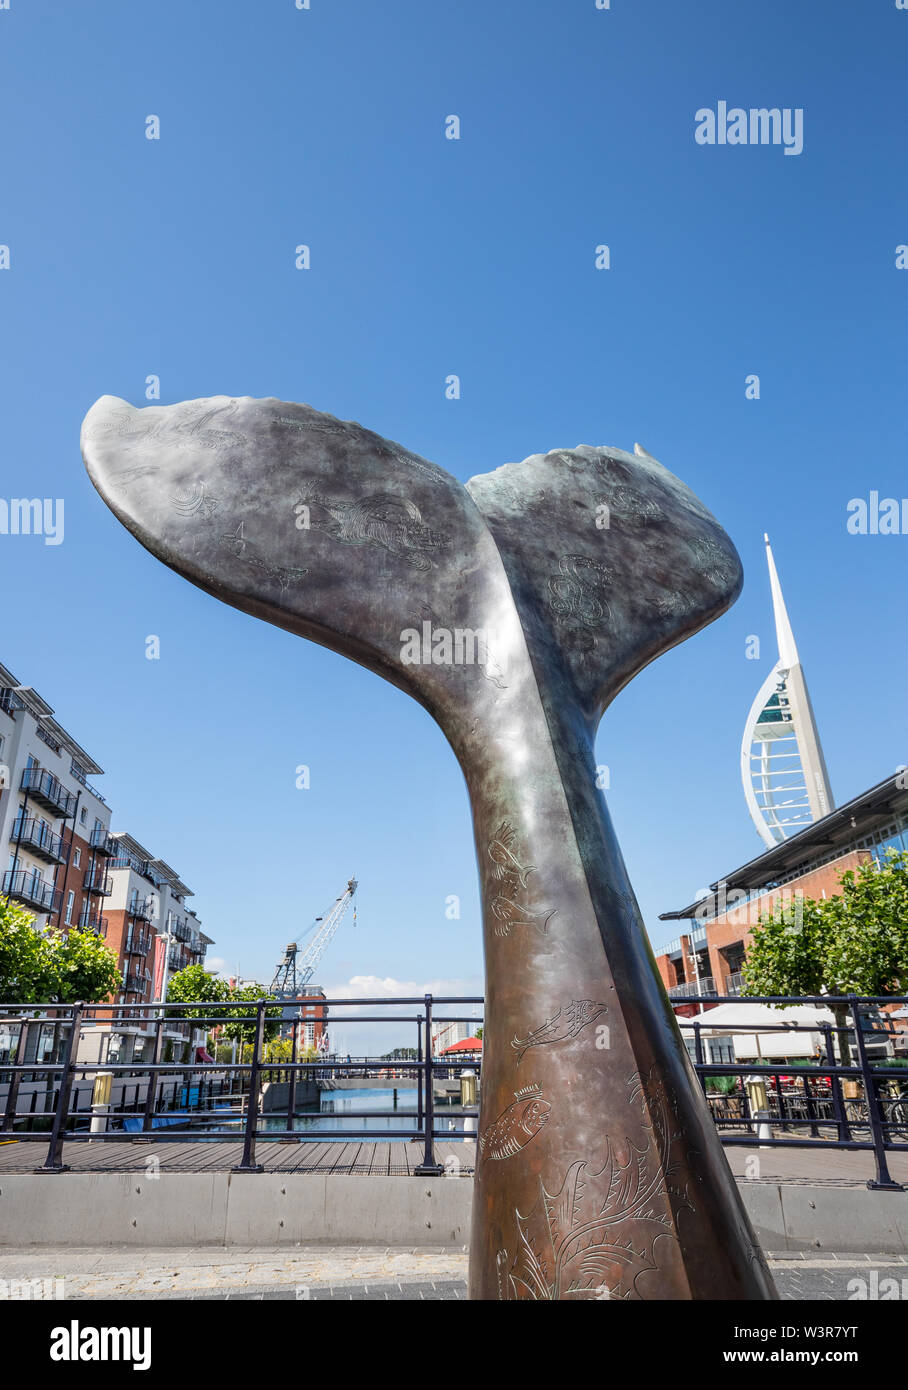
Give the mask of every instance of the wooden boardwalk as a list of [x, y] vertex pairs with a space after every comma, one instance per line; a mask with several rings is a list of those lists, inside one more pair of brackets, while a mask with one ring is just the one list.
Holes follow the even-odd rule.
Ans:
[[[423, 1157], [423, 1144], [413, 1141], [376, 1142], [368, 1141], [278, 1141], [262, 1139], [256, 1145], [256, 1160], [267, 1171], [312, 1174], [413, 1176]], [[84, 1140], [66, 1141], [62, 1160], [75, 1172], [117, 1172], [144, 1171], [151, 1157], [167, 1172], [226, 1172], [242, 1161], [242, 1143], [232, 1139], [204, 1142], [141, 1138], [90, 1143]], [[724, 1150], [730, 1166], [739, 1180], [862, 1187], [875, 1174], [872, 1152], [823, 1149], [773, 1149], [729, 1146]], [[0, 1175], [27, 1172], [44, 1163], [47, 1151], [47, 1135], [38, 1142], [0, 1142]], [[453, 1161], [459, 1174], [470, 1175], [475, 1169], [476, 1143], [438, 1139], [435, 1144], [436, 1159], [442, 1166]], [[896, 1180], [908, 1186], [908, 1152], [889, 1152], [889, 1169]], [[759, 1159], [758, 1174], [753, 1172], [755, 1154]]]
[[[363, 1142], [273, 1141], [259, 1139], [256, 1148], [256, 1161], [268, 1171], [355, 1175], [413, 1176], [424, 1155], [421, 1142]], [[228, 1171], [241, 1162], [243, 1146], [239, 1141], [181, 1142], [142, 1139], [89, 1142], [80, 1139], [65, 1142], [62, 1160], [75, 1172], [144, 1171], [150, 1158], [156, 1158], [162, 1171], [194, 1173]], [[0, 1174], [30, 1172], [45, 1161], [48, 1139], [42, 1135], [42, 1142], [0, 1142]], [[475, 1165], [475, 1143], [439, 1140], [435, 1144], [436, 1159], [442, 1165], [453, 1158], [462, 1174], [472, 1173]]]

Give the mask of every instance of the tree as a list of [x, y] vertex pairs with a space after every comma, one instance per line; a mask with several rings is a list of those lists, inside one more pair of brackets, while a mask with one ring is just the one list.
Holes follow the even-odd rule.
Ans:
[[[169, 1003], [221, 1003], [230, 997], [230, 987], [226, 981], [207, 972], [203, 966], [195, 964], [187, 967], [173, 975], [168, 982], [166, 998]], [[223, 1012], [220, 1008], [167, 1010], [167, 1016], [187, 1020], [200, 1020], [207, 1023], [207, 1014], [218, 1016]]]
[[[839, 876], [840, 894], [821, 900], [802, 898], [772, 914], [764, 914], [753, 931], [743, 968], [748, 994], [832, 994], [885, 995], [899, 992], [908, 976], [908, 853], [889, 850], [880, 864], [871, 859]], [[847, 1005], [830, 1003], [839, 1030], [846, 1026]], [[839, 1031], [841, 1057], [846, 1064], [851, 1057], [846, 1032]]]
[[[253, 1002], [268, 997], [264, 987], [255, 983], [231, 989], [227, 981], [210, 974], [201, 965], [192, 965], [173, 975], [168, 984], [167, 1002], [210, 1003], [213, 1007], [167, 1011], [170, 1016], [207, 1022], [208, 1015], [230, 1020], [216, 1026], [226, 1039], [252, 1043], [255, 1033], [256, 1009]], [[268, 1021], [265, 1030], [266, 1040], [276, 1036], [280, 1023]], [[281, 1006], [266, 1010], [267, 1019], [281, 1020]], [[241, 1007], [235, 1001], [242, 1001]]]
[[0, 1004], [21, 1003], [27, 1004], [49, 1002], [56, 991], [57, 977], [53, 950], [47, 938], [34, 930], [34, 916], [4, 898], [0, 898]]
[[8, 899], [0, 898], [0, 1003], [43, 1004], [102, 1001], [116, 990], [120, 978], [115, 954], [93, 933], [72, 930], [67, 934], [57, 930], [44, 933], [35, 930], [33, 915], [11, 903]]
[[[241, 1007], [228, 1005], [223, 1011], [225, 1015], [237, 1018], [237, 1023], [224, 1023], [225, 1037], [240, 1040], [244, 1044], [252, 1044], [255, 1037], [257, 1010], [255, 1006], [259, 1000], [274, 997], [268, 995], [264, 987], [255, 982], [241, 987], [236, 987], [228, 992], [228, 1000], [233, 1001], [250, 1001]], [[267, 1041], [277, 1037], [283, 1012], [282, 1006], [266, 1009], [265, 1020], [274, 1020], [265, 1022], [264, 1036]]]
[[77, 1001], [96, 1002], [106, 999], [118, 989], [121, 979], [116, 954], [94, 933], [70, 929], [68, 935], [55, 931], [49, 939], [57, 975], [56, 1000], [62, 1003], [72, 1003]]

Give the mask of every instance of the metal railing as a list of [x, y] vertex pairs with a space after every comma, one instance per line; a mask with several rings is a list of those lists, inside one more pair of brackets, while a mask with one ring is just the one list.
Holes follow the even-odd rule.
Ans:
[[[868, 1054], [868, 1037], [878, 1037], [888, 1048], [899, 1036], [898, 1032], [877, 1026], [881, 1020], [868, 1017], [870, 1009], [878, 1014], [881, 1005], [907, 1005], [908, 996], [703, 996], [704, 1004], [767, 1005], [779, 1007], [779, 1023], [748, 1022], [743, 1011], [740, 1023], [710, 1024], [708, 1011], [698, 1019], [677, 1018], [681, 1031], [692, 1033], [694, 1066], [723, 1144], [873, 1151], [876, 1175], [866, 1183], [872, 1189], [905, 1190], [889, 1173], [887, 1151], [908, 1151], [908, 1067], [886, 1066], [887, 1056], [873, 1060]], [[762, 1054], [758, 1037], [780, 1033], [823, 1038], [810, 1063], [794, 1048], [787, 1055], [797, 1060], [770, 1060]], [[704, 1044], [717, 1036], [727, 1040], [742, 1036], [755, 1038], [753, 1058], [707, 1061]], [[837, 1005], [850, 1015], [850, 1023], [785, 1021], [785, 1006], [808, 1005], [828, 1010]], [[719, 1077], [736, 1078], [735, 1094], [710, 1096], [708, 1080]]]
[[[481, 1066], [474, 1058], [432, 1054], [432, 1038], [445, 1023], [467, 1023], [474, 1032], [480, 1020], [463, 1009], [483, 1004], [481, 997], [425, 997], [319, 1000], [318, 1022], [332, 1028], [377, 1023], [416, 1026], [416, 1056], [299, 1058], [305, 1005], [265, 999], [242, 1004], [193, 1003], [113, 1005], [0, 1006], [0, 1031], [18, 1035], [7, 1060], [0, 1059], [0, 1131], [18, 1140], [49, 1144], [43, 1170], [60, 1171], [64, 1141], [87, 1137], [92, 1110], [74, 1094], [102, 1071], [133, 1078], [144, 1087], [142, 1133], [158, 1128], [161, 1113], [159, 1077], [179, 1072], [187, 1100], [179, 1113], [168, 1117], [167, 1142], [242, 1139], [243, 1151], [237, 1171], [262, 1171], [256, 1160], [257, 1140], [418, 1140], [424, 1149], [416, 1174], [440, 1174], [434, 1148], [435, 1139], [474, 1139], [479, 1111], [475, 1105], [444, 1106], [446, 1129], [437, 1125], [435, 1088]], [[850, 1018], [845, 1022], [789, 1022], [781, 1008], [778, 1023], [753, 1022], [710, 1024], [709, 1016], [676, 1020], [690, 1038], [693, 1067], [723, 1144], [868, 1151], [874, 1155], [875, 1173], [868, 1187], [903, 1191], [888, 1171], [887, 1153], [908, 1151], [908, 1068], [898, 1069], [887, 1056], [874, 1060], [867, 1051], [877, 1034], [889, 1047], [896, 1034], [880, 1028], [879, 1005], [908, 1005], [908, 997], [821, 996], [802, 998], [710, 996], [708, 1003], [841, 1006]], [[329, 1090], [343, 1081], [373, 1081], [378, 1075], [387, 1087], [410, 1082], [416, 1090], [416, 1114], [395, 1109], [344, 1111], [345, 1121], [411, 1121], [409, 1128], [331, 1128], [323, 1112], [297, 1106], [299, 1087], [308, 1082]], [[227, 1062], [165, 1059], [164, 1046], [180, 1028], [190, 1052], [189, 1030], [234, 1032], [241, 1026], [250, 1056]], [[77, 1058], [82, 1030], [126, 1033], [146, 1029], [152, 1042], [149, 1060], [86, 1062]], [[762, 1058], [759, 1042], [732, 1061], [717, 1057], [708, 1048], [738, 1036], [792, 1034], [795, 1046], [782, 1058]], [[38, 1063], [29, 1059], [29, 1032], [52, 1026], [59, 1037], [59, 1057]], [[48, 1102], [42, 1111], [18, 1109], [19, 1086], [25, 1076], [43, 1084]], [[266, 1030], [293, 1025], [289, 1057], [267, 1056]], [[92, 1141], [123, 1139], [119, 1113], [111, 1113], [101, 1131], [91, 1130]], [[287, 1086], [274, 1105], [263, 1106], [263, 1088], [268, 1080]], [[229, 1113], [211, 1110], [203, 1101], [217, 1093], [234, 1097]], [[809, 1063], [800, 1050], [800, 1036], [822, 1039]], [[734, 1078], [734, 1093], [719, 1094], [709, 1088], [713, 1078]], [[317, 1119], [320, 1125], [306, 1133], [306, 1122]]]
[[706, 995], [711, 996], [714, 992], [714, 980], [710, 977], [704, 977], [699, 982], [695, 981], [669, 987], [668, 992], [669, 997], [673, 999], [680, 998], [694, 998]]
[[61, 835], [54, 833], [46, 822], [34, 817], [25, 817], [18, 815], [14, 822], [10, 838], [11, 844], [17, 849], [27, 849], [37, 856], [54, 863], [63, 863], [66, 858], [66, 845]]
[[[92, 1125], [91, 1088], [84, 1106], [77, 1092], [101, 1072], [144, 1080], [145, 1094], [141, 1131], [145, 1135], [165, 1121], [167, 1143], [242, 1139], [243, 1152], [235, 1171], [263, 1171], [256, 1161], [256, 1141], [306, 1138], [296, 1123], [319, 1119], [319, 1129], [310, 1136], [318, 1140], [417, 1140], [424, 1150], [416, 1175], [440, 1175], [446, 1170], [435, 1160], [435, 1139], [475, 1139], [479, 1106], [445, 1106], [446, 1128], [437, 1127], [435, 1088], [468, 1070], [478, 1077], [480, 1065], [476, 1060], [434, 1056], [423, 1044], [440, 1024], [459, 1022], [477, 1027], [481, 1019], [447, 1011], [442, 1019], [434, 1015], [434, 1007], [482, 1005], [479, 997], [426, 997], [318, 1000], [330, 1024], [409, 1024], [416, 1027], [416, 1059], [374, 1058], [356, 1061], [351, 1056], [299, 1060], [305, 1018], [288, 1020], [286, 1011], [302, 1009], [286, 1001], [263, 1000], [241, 1004], [213, 1003], [28, 1005], [0, 1005], [0, 1028], [19, 1032], [8, 1061], [0, 1059], [0, 1133], [21, 1141], [48, 1144], [42, 1171], [63, 1171], [64, 1143], [72, 1139], [125, 1140], [125, 1130], [111, 1127], [124, 1118], [122, 1112], [106, 1115], [103, 1128]], [[398, 1080], [402, 1089], [416, 1088], [416, 1110], [344, 1110], [345, 1121], [412, 1120], [409, 1128], [368, 1129], [324, 1127], [325, 1114], [297, 1107], [300, 1083], [324, 1081], [339, 1076], [347, 1080], [374, 1079], [376, 1071], [385, 1072], [385, 1084]], [[252, 1039], [248, 1061], [176, 1061], [164, 1059], [165, 1043], [175, 1028], [208, 1030], [241, 1026]], [[136, 1026], [149, 1027], [153, 1039], [149, 1060], [88, 1062], [77, 1057], [83, 1031], [132, 1032]], [[50, 1026], [59, 1034], [59, 1060], [39, 1062], [28, 1060], [30, 1031]], [[158, 1097], [158, 1078], [181, 1073], [188, 1103], [174, 1115], [164, 1115]], [[267, 1060], [266, 1031], [271, 1024], [287, 1027], [294, 1022], [290, 1058]], [[24, 1077], [43, 1084], [48, 1103], [42, 1110], [19, 1108], [19, 1094]], [[277, 1078], [287, 1086], [286, 1103], [271, 1112], [272, 1128], [262, 1104], [264, 1082]], [[211, 1097], [224, 1092], [224, 1081], [235, 1105], [229, 1114], [210, 1106]], [[376, 1007], [395, 1012], [373, 1013]]]
[[106, 869], [99, 866], [93, 866], [85, 874], [83, 880], [83, 887], [85, 892], [104, 896], [110, 896], [113, 890], [113, 881], [111, 875], [107, 873]]
[[4, 895], [18, 900], [42, 912], [55, 913], [60, 907], [62, 892], [36, 875], [32, 870], [8, 870], [3, 874], [2, 891]]
[[73, 814], [76, 804], [76, 796], [68, 791], [55, 775], [37, 765], [23, 769], [20, 786], [22, 790], [28, 790], [34, 799], [58, 811], [64, 818], [68, 818]]
[[86, 902], [81, 909], [78, 920], [79, 929], [92, 931], [102, 937], [106, 937], [110, 919], [101, 915]]

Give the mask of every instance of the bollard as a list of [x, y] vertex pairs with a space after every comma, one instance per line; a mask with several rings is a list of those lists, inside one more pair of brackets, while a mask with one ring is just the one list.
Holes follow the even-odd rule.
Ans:
[[90, 1136], [107, 1133], [113, 1077], [113, 1072], [96, 1072], [93, 1088], [91, 1106], [92, 1116], [90, 1124]]
[[745, 1077], [745, 1086], [747, 1091], [752, 1120], [756, 1121], [757, 1134], [758, 1140], [771, 1140], [773, 1136], [771, 1126], [769, 1122], [770, 1117], [767, 1091], [764, 1078], [758, 1074]]

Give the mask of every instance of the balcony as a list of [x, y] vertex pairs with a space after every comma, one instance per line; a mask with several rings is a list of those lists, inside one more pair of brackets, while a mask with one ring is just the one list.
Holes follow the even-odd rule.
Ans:
[[98, 853], [109, 857], [117, 852], [117, 843], [111, 839], [108, 829], [104, 827], [99, 827], [91, 832], [89, 843], [92, 849]]
[[724, 983], [724, 993], [730, 996], [740, 996], [745, 994], [747, 987], [745, 979], [742, 973], [738, 972], [734, 972], [727, 977]]
[[694, 998], [704, 995], [711, 995], [715, 993], [715, 983], [713, 977], [702, 977], [699, 982], [689, 982], [668, 988], [668, 994], [670, 999]]
[[80, 930], [91, 931], [100, 937], [106, 937], [109, 923], [107, 918], [100, 915], [86, 904], [81, 910], [78, 920], [78, 926]]
[[153, 940], [153, 934], [148, 934], [140, 933], [129, 939], [125, 947], [125, 954], [145, 956], [151, 945]]
[[66, 861], [66, 846], [61, 836], [52, 832], [47, 824], [33, 817], [24, 817], [20, 815], [16, 819], [12, 831], [11, 842], [16, 847], [29, 850], [32, 854], [48, 863], [60, 864]]
[[171, 927], [171, 933], [173, 937], [182, 942], [189, 942], [193, 934], [192, 929], [185, 923], [179, 922]]
[[61, 816], [68, 818], [74, 814], [77, 798], [65, 788], [58, 778], [45, 769], [36, 765], [23, 770], [21, 789], [28, 792], [32, 800]]
[[97, 896], [110, 896], [113, 887], [112, 878], [104, 869], [94, 866], [86, 873], [83, 882], [83, 888], [86, 893]]
[[126, 913], [136, 919], [151, 923], [154, 919], [154, 899], [150, 897], [142, 899], [135, 895], [129, 901]]
[[128, 973], [125, 978], [123, 988], [125, 992], [144, 995], [146, 989], [150, 982], [137, 975]]
[[3, 687], [0, 691], [0, 709], [12, 717], [20, 710], [24, 708], [24, 703], [18, 694], [11, 687]]
[[18, 901], [40, 912], [53, 914], [59, 909], [61, 898], [61, 890], [55, 889], [53, 885], [45, 882], [31, 870], [7, 870], [3, 876], [3, 893], [10, 898]]

